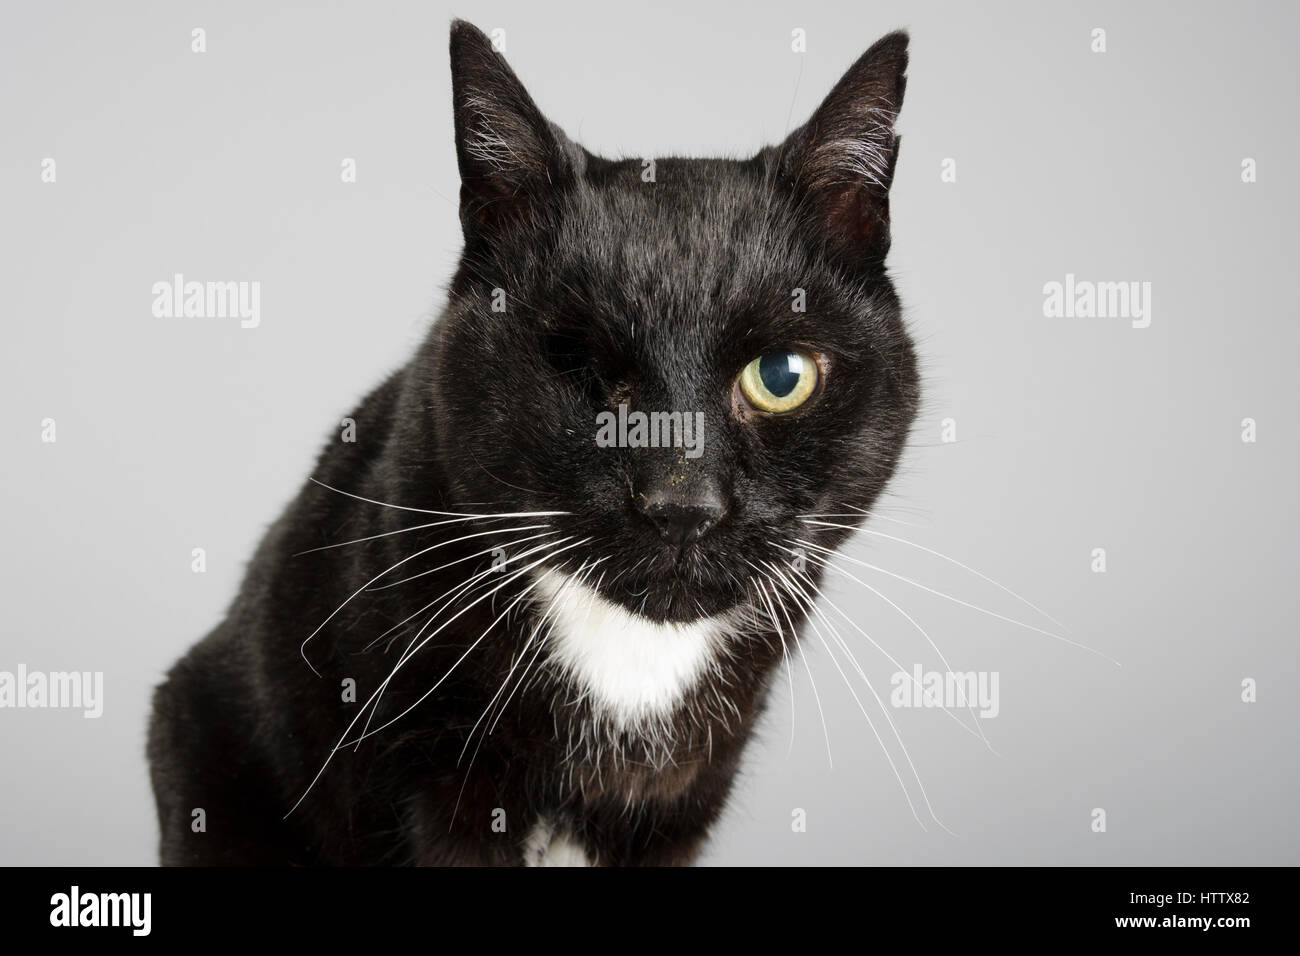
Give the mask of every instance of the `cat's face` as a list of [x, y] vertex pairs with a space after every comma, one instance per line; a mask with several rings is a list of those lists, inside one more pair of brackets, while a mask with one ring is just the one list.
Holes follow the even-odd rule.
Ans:
[[719, 613], [756, 596], [751, 583], [766, 564], [788, 566], [799, 538], [834, 546], [838, 538], [812, 535], [799, 516], [869, 509], [893, 472], [916, 408], [917, 383], [913, 353], [883, 264], [888, 245], [888, 193], [896, 147], [891, 125], [902, 98], [905, 40], [887, 37], [854, 66], [806, 127], [750, 160], [603, 160], [574, 145], [544, 119], [487, 39], [467, 25], [455, 29], [452, 42], [466, 250], [448, 308], [424, 356], [429, 418], [458, 505], [495, 511], [564, 511], [550, 522], [570, 547], [545, 565], [578, 572], [607, 599], [655, 620], [686, 620]]

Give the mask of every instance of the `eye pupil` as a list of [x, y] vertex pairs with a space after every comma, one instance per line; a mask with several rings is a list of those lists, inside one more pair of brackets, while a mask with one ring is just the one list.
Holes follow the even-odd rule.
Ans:
[[765, 388], [774, 396], [781, 398], [788, 396], [798, 385], [803, 373], [803, 358], [798, 352], [784, 350], [766, 354], [760, 358], [758, 368], [759, 376]]
[[791, 348], [779, 348], [759, 355], [746, 365], [737, 379], [735, 387], [748, 407], [760, 413], [770, 415], [782, 415], [797, 409], [809, 399], [818, 385], [819, 380], [817, 360], [805, 352]]

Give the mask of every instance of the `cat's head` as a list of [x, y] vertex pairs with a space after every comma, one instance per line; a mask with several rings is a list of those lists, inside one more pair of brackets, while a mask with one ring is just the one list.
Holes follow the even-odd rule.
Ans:
[[570, 547], [544, 565], [570, 571], [593, 568], [586, 581], [607, 599], [656, 620], [685, 620], [718, 613], [754, 598], [752, 583], [765, 564], [790, 565], [799, 538], [833, 548], [843, 531], [812, 532], [799, 516], [869, 509], [894, 471], [919, 399], [914, 354], [884, 262], [890, 244], [889, 193], [899, 144], [893, 126], [904, 94], [907, 38], [898, 32], [881, 39], [852, 66], [805, 125], [750, 159], [602, 159], [574, 143], [544, 117], [503, 58], [477, 28], [458, 21], [451, 35], [455, 130], [465, 248], [448, 307], [417, 364], [428, 422], [453, 500], [475, 510], [568, 512], [551, 523]]

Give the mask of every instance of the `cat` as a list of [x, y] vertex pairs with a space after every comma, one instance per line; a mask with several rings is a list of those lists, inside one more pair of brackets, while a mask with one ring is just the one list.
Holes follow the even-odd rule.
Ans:
[[355, 440], [330, 440], [308, 481], [261, 542], [225, 620], [177, 662], [155, 693], [148, 746], [165, 865], [680, 865], [695, 860], [725, 804], [742, 755], [809, 610], [826, 560], [852, 531], [804, 524], [800, 515], [868, 513], [894, 472], [919, 403], [918, 361], [884, 262], [890, 246], [889, 193], [900, 143], [893, 127], [905, 90], [908, 37], [899, 31], [879, 40], [851, 66], [803, 127], [749, 159], [608, 160], [583, 149], [545, 118], [488, 37], [460, 20], [450, 30], [454, 123], [464, 247], [443, 312], [411, 360], [372, 391], [352, 414]]

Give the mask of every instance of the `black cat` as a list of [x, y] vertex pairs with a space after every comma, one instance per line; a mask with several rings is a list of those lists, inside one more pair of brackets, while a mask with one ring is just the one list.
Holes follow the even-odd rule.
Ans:
[[904, 95], [907, 36], [883, 37], [851, 67], [804, 127], [748, 160], [607, 160], [584, 150], [546, 120], [491, 42], [469, 23], [453, 23], [450, 45], [464, 249], [445, 311], [418, 352], [353, 411], [355, 441], [331, 440], [308, 483], [263, 540], [225, 621], [177, 663], [156, 693], [148, 746], [166, 864], [680, 864], [692, 861], [722, 807], [769, 688], [807, 615], [824, 560], [849, 532], [803, 524], [800, 515], [868, 511], [895, 469], [919, 399], [914, 354], [884, 262], [890, 243], [888, 194], [899, 144], [892, 127]]

